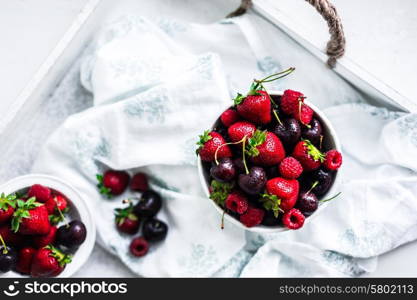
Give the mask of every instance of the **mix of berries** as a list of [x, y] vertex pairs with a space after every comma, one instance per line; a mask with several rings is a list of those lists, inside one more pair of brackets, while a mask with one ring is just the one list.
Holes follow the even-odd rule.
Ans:
[[108, 170], [102, 175], [97, 175], [99, 192], [109, 198], [121, 194], [126, 191], [128, 185], [131, 191], [141, 193], [140, 198], [132, 198], [122, 201], [126, 206], [115, 209], [115, 224], [118, 231], [124, 234], [133, 235], [137, 234], [141, 229], [142, 235], [132, 239], [129, 249], [131, 254], [136, 257], [140, 257], [146, 255], [149, 249], [150, 243], [156, 242], [164, 240], [168, 232], [168, 227], [166, 223], [156, 218], [157, 213], [159, 212], [162, 206], [162, 198], [158, 193], [150, 189], [147, 175], [143, 173], [137, 173], [131, 178], [127, 172], [121, 171]]
[[67, 264], [71, 262], [72, 256], [86, 239], [87, 231], [85, 225], [78, 220], [67, 221], [66, 215], [70, 209], [70, 200], [60, 192], [39, 184], [35, 184], [28, 188], [9, 195], [0, 194], [0, 272], [4, 273], [13, 270], [19, 273], [33, 277], [53, 277], [59, 275], [64, 269]]
[[298, 229], [302, 227], [306, 217], [310, 216], [318, 207], [320, 202], [329, 200], [320, 199], [330, 189], [337, 171], [342, 163], [342, 155], [336, 149], [328, 149], [327, 137], [320, 120], [311, 107], [306, 104], [304, 93], [287, 89], [282, 96], [269, 95], [263, 84], [274, 81], [291, 73], [295, 69], [291, 68], [285, 71], [269, 76], [261, 80], [254, 80], [247, 95], [238, 94], [234, 100], [234, 106], [222, 113], [212, 130], [205, 131], [199, 138], [197, 153], [201, 159], [207, 176], [210, 180], [210, 198], [232, 216], [248, 227], [260, 225], [271, 226], [283, 225], [290, 229]]

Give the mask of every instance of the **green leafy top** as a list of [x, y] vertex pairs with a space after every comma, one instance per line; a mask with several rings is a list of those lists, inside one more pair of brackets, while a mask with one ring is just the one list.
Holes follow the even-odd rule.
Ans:
[[212, 199], [216, 203], [221, 206], [224, 207], [226, 198], [231, 192], [235, 184], [231, 183], [222, 183], [215, 180], [214, 179], [211, 183], [211, 190], [210, 199]]
[[96, 174], [96, 178], [98, 182], [97, 186], [99, 189], [100, 194], [105, 195], [108, 199], [112, 198], [111, 189], [105, 186], [104, 187], [103, 179], [103, 175], [99, 174]]
[[252, 137], [249, 138], [246, 147], [246, 152], [250, 157], [254, 157], [259, 155], [259, 150], [256, 148], [261, 145], [266, 141], [266, 137], [267, 131], [256, 130], [252, 136]]
[[209, 130], [207, 130], [201, 135], [199, 135], [199, 141], [197, 143], [198, 148], [197, 148], [196, 152], [198, 155], [199, 150], [203, 147], [206, 142], [212, 139], [211, 135]]
[[64, 253], [57, 248], [52, 245], [48, 245], [43, 248], [49, 250], [52, 252], [48, 255], [55, 258], [58, 262], [60, 266], [60, 267], [64, 267], [67, 263], [68, 264], [72, 262], [72, 256]]
[[116, 220], [117, 224], [121, 225], [125, 220], [127, 218], [133, 220], [138, 220], [137, 216], [134, 214], [133, 213], [133, 204], [130, 202], [128, 207], [124, 208], [116, 208], [115, 211]]
[[271, 210], [276, 218], [278, 217], [280, 211], [281, 213], [282, 211], [282, 209], [280, 207], [281, 203], [281, 199], [280, 199], [275, 195], [264, 193], [265, 194], [261, 194], [261, 196], [260, 200], [263, 204], [263, 207], [267, 210]]
[[237, 95], [233, 100], [235, 106], [240, 105], [243, 101], [245, 98], [245, 96], [241, 95], [243, 94], [237, 93]]
[[307, 153], [316, 161], [321, 161], [319, 162], [323, 163], [325, 159], [325, 155], [310, 142], [309, 140], [305, 139], [304, 141], [304, 145], [305, 145], [307, 149]]
[[0, 210], [8, 210], [9, 207], [15, 208], [16, 206], [16, 198], [17, 198], [15, 194], [10, 194], [6, 196], [4, 193], [1, 193], [0, 198]]
[[43, 205], [43, 204], [36, 202], [36, 198], [35, 197], [31, 197], [26, 201], [19, 199], [16, 201], [17, 207], [13, 215], [13, 218], [11, 222], [11, 226], [13, 231], [16, 232], [19, 230], [20, 224], [22, 222], [23, 218], [30, 218], [30, 214], [29, 211], [35, 208]]

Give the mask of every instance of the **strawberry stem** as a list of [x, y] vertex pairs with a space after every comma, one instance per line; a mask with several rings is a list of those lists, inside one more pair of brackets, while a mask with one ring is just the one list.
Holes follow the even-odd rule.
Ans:
[[327, 199], [322, 200], [318, 201], [323, 203], [326, 202], [327, 202], [334, 199], [340, 195], [342, 193], [340, 192], [338, 193], [332, 197]]
[[0, 239], [2, 246], [3, 244], [3, 249], [2, 253], [5, 254], [9, 253], [8, 252], [7, 246], [1, 234], [0, 235]]

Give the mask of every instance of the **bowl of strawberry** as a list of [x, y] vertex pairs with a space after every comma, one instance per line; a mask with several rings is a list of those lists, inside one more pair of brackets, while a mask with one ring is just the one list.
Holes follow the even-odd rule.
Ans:
[[336, 192], [338, 175], [338, 171], [342, 164], [342, 158], [338, 137], [330, 122], [323, 113], [309, 101], [303, 93], [289, 89], [282, 92], [273, 91], [267, 92], [265, 84], [290, 74], [295, 68], [291, 68], [285, 71], [272, 75], [260, 80], [254, 80], [247, 95], [238, 94], [234, 100], [234, 105], [226, 109], [215, 122], [210, 130], [205, 131], [199, 138], [197, 151], [198, 157], [198, 170], [203, 189], [216, 209], [222, 216], [222, 229], [225, 219], [247, 230], [258, 232], [276, 232], [300, 228], [327, 205], [328, 201], [338, 196]]
[[0, 186], [0, 277], [15, 277], [19, 275], [34, 277], [68, 277], [75, 273], [86, 261], [91, 253], [95, 242], [95, 227], [91, 213], [84, 201], [76, 190], [69, 184], [57, 178], [51, 176], [38, 174], [32, 174], [18, 177]]

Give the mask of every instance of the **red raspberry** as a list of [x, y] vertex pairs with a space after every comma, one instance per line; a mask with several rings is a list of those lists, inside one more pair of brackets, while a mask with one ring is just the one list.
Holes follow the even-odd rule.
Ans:
[[279, 166], [279, 169], [281, 176], [287, 179], [295, 179], [299, 177], [302, 173], [303, 172], [303, 168], [299, 161], [292, 157], [287, 157], [283, 160], [282, 160]]
[[240, 117], [237, 111], [232, 109], [228, 109], [222, 113], [220, 117], [221, 120], [223, 124], [227, 127], [229, 127], [240, 119]]
[[248, 200], [242, 193], [236, 192], [228, 195], [225, 201], [225, 204], [227, 208], [239, 214], [242, 214], [246, 212], [248, 208]]
[[280, 107], [282, 111], [288, 115], [291, 115], [296, 112], [299, 108], [299, 101], [303, 102], [304, 100], [304, 95], [301, 93], [296, 91], [290, 90], [285, 90], [282, 96], [281, 97], [281, 102]]
[[263, 209], [253, 208], [255, 207], [249, 207], [246, 212], [240, 216], [240, 222], [246, 226], [247, 227], [252, 227], [260, 224], [264, 218], [265, 212]]
[[312, 120], [314, 113], [314, 111], [306, 104], [302, 103], [300, 107], [293, 113], [294, 118], [301, 122], [304, 125], [309, 125]]
[[149, 189], [148, 180], [147, 175], [143, 173], [138, 173], [134, 175], [131, 180], [130, 187], [133, 191], [136, 191], [143, 192]]
[[149, 245], [147, 241], [142, 237], [138, 237], [138, 238], [133, 239], [130, 245], [130, 250], [131, 254], [137, 257], [141, 257], [147, 254], [149, 247]]
[[329, 150], [326, 154], [324, 163], [323, 163], [326, 169], [327, 168], [329, 170], [335, 170], [339, 169], [342, 164], [342, 154], [336, 150], [332, 149], [334, 150]]
[[35, 184], [31, 186], [28, 192], [28, 198], [35, 197], [37, 202], [41, 202], [44, 203], [48, 201], [51, 195], [51, 191], [49, 188], [39, 184]]
[[305, 220], [305, 216], [297, 209], [294, 208], [283, 214], [282, 221], [284, 225], [288, 228], [293, 230], [301, 228], [303, 225]]

